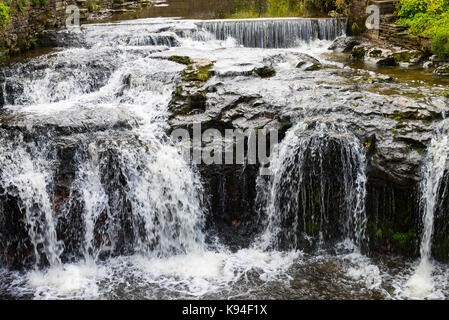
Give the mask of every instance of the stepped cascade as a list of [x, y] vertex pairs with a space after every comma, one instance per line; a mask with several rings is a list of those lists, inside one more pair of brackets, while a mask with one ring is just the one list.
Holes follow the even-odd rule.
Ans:
[[[363, 81], [376, 75], [328, 59], [333, 39], [345, 41], [346, 19], [305, 19], [189, 20], [166, 18], [154, 18], [85, 25], [77, 32], [62, 31], [49, 33], [47, 41], [56, 47], [39, 56], [20, 60], [0, 68], [0, 298], [63, 299], [234, 299], [257, 298], [284, 299], [373, 298], [446, 297], [449, 285], [444, 258], [448, 226], [441, 222], [448, 205], [446, 163], [448, 147], [445, 131], [432, 132], [447, 107], [442, 96], [431, 96], [435, 86], [394, 82]], [[248, 136], [243, 138], [243, 163], [195, 163], [184, 156], [185, 147], [199, 146], [210, 159], [217, 145], [239, 149], [237, 142], [227, 140], [225, 130], [240, 130], [260, 139], [262, 129], [277, 129], [279, 140], [272, 145], [270, 162], [250, 161]], [[405, 260], [420, 251], [428, 277], [410, 280], [417, 269]], [[192, 135], [201, 122], [200, 143]], [[187, 136], [183, 141], [172, 134], [181, 131]], [[413, 203], [420, 189], [421, 207]], [[402, 89], [412, 96], [394, 96]], [[423, 280], [426, 289], [414, 294]], [[416, 99], [424, 91], [431, 99]], [[271, 142], [261, 140], [258, 151]], [[419, 218], [424, 217], [422, 240]], [[215, 134], [212, 140], [205, 132], [210, 129]]]

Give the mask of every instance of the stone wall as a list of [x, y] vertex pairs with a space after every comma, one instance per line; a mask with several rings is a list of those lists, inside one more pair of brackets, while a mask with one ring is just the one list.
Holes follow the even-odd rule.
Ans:
[[73, 0], [48, 0], [44, 5], [36, 4], [30, 0], [23, 9], [23, 13], [18, 9], [16, 0], [12, 0], [10, 6], [10, 24], [0, 29], [0, 61], [6, 59], [4, 58], [30, 49], [36, 47], [39, 35], [45, 30], [61, 26], [65, 20], [65, 9], [68, 4], [74, 4]]
[[[67, 17], [66, 10], [67, 6], [72, 5], [76, 5], [80, 10], [80, 20], [84, 21], [91, 18], [100, 19], [115, 14], [125, 13], [140, 7], [151, 5], [152, 0], [135, 0], [127, 2], [123, 0], [47, 0], [44, 4], [40, 5], [38, 0], [27, 0], [23, 1], [15, 0], [10, 0], [10, 6], [11, 10], [10, 15], [10, 23], [4, 27], [0, 27], [0, 63], [10, 56], [35, 48], [38, 44], [38, 40], [43, 31], [62, 27], [65, 23]], [[22, 12], [18, 9], [17, 3], [25, 3]]]
[[379, 33], [379, 40], [387, 42], [394, 46], [415, 50], [431, 51], [430, 38], [427, 38], [419, 36], [413, 36], [407, 32], [408, 27], [394, 24], [386, 23], [381, 23]]
[[408, 27], [406, 26], [397, 25], [393, 23], [396, 19], [395, 14], [397, 0], [369, 0], [366, 5], [377, 5], [380, 9], [380, 26], [379, 30], [366, 30], [365, 35], [369, 39], [380, 42], [389, 46], [393, 46], [405, 48], [413, 50], [430, 51], [430, 40], [429, 38], [414, 36], [407, 32]]

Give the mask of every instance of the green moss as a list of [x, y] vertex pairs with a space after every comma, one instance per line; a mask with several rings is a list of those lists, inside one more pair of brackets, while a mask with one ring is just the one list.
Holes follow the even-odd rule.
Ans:
[[357, 36], [361, 34], [363, 31], [364, 30], [360, 27], [359, 26], [356, 22], [354, 22], [351, 27], [351, 33], [353, 36]]
[[304, 69], [306, 71], [314, 71], [322, 69], [324, 67], [320, 64], [314, 64]]
[[167, 59], [169, 60], [178, 63], [186, 65], [191, 65], [193, 63], [189, 57], [187, 56], [172, 56]]
[[101, 6], [100, 6], [96, 3], [92, 1], [88, 1], [87, 4], [87, 8], [89, 12], [93, 12], [98, 11], [101, 9]]
[[378, 239], [382, 239], [383, 235], [382, 229], [378, 229], [376, 233], [376, 235]]
[[439, 94], [442, 96], [449, 98], [449, 91], [443, 91]]
[[354, 47], [351, 53], [352, 57], [356, 59], [363, 59], [365, 55], [365, 48], [361, 46], [357, 46], [355, 47]]
[[413, 239], [414, 235], [412, 231], [410, 231], [406, 233], [395, 232], [392, 236], [392, 239], [395, 244], [400, 248], [404, 249], [410, 242]]
[[399, 62], [410, 62], [411, 56], [410, 58], [410, 53], [406, 51], [402, 51], [402, 52], [393, 53], [393, 55], [396, 61]]
[[172, 56], [167, 59], [180, 64], [186, 65], [188, 67], [182, 71], [182, 77], [183, 81], [192, 82], [204, 82], [208, 80], [212, 76], [212, 72], [209, 70], [213, 67], [213, 62], [209, 63], [211, 64], [197, 66], [194, 61], [193, 61], [187, 56]]
[[210, 64], [205, 66], [203, 66], [194, 68], [191, 64], [182, 72], [182, 75], [183, 81], [192, 82], [204, 82], [208, 80], [209, 80], [212, 75], [210, 71], [213, 65], [213, 63]]

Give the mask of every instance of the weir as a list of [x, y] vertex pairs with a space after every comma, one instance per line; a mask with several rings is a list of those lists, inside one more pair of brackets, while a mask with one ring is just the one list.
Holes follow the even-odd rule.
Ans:
[[230, 37], [236, 39], [237, 43], [245, 47], [270, 48], [289, 48], [297, 46], [301, 42], [309, 42], [315, 40], [333, 40], [346, 33], [347, 19], [322, 19], [288, 18], [286, 19], [259, 19], [237, 20], [214, 20], [196, 23], [201, 27], [210, 32], [219, 40], [225, 40]]

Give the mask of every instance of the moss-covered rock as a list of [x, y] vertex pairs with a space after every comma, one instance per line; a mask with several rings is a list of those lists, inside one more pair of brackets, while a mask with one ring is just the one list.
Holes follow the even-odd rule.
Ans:
[[404, 51], [406, 50], [402, 51], [401, 51], [393, 53], [393, 56], [397, 62], [410, 62], [411, 58], [411, 55], [409, 51]]
[[314, 71], [322, 69], [324, 67], [320, 64], [312, 64], [312, 65], [304, 69], [306, 71]]
[[188, 65], [192, 65], [193, 63], [189, 56], [172, 56], [168, 58], [168, 60], [181, 64]]
[[265, 67], [255, 68], [253, 71], [253, 73], [262, 78], [266, 78], [273, 77], [276, 73], [276, 72], [273, 67], [267, 66], [263, 66]]
[[353, 60], [363, 60], [365, 56], [366, 50], [366, 48], [362, 45], [356, 45], [358, 46], [354, 46], [351, 52], [350, 58]]

